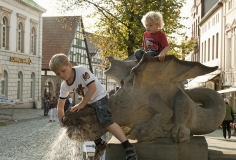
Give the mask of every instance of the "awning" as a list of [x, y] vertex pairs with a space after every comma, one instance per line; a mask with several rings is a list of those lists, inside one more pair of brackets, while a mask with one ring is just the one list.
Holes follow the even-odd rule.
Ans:
[[186, 85], [186, 89], [190, 89], [199, 87], [203, 87], [205, 82], [209, 81], [215, 77], [219, 75], [219, 72], [218, 74], [214, 73], [215, 74], [211, 73], [213, 74], [207, 74], [200, 76], [197, 77], [192, 80], [187, 84]]
[[207, 74], [205, 75], [199, 76], [195, 78], [191, 81], [189, 82], [192, 83], [201, 83], [206, 82], [212, 79], [218, 75], [220, 74]]
[[229, 88], [222, 90], [218, 90], [217, 92], [221, 94], [222, 93], [235, 92], [236, 92], [236, 88], [231, 87], [233, 88]]

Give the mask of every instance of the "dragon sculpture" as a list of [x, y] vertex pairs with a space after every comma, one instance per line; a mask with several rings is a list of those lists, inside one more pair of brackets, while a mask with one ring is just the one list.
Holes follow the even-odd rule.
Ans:
[[[182, 81], [215, 71], [219, 67], [208, 67], [197, 62], [190, 62], [177, 59], [175, 56], [170, 55], [166, 57], [164, 62], [160, 62], [157, 57], [151, 57], [145, 54], [138, 64], [133, 61], [120, 61], [110, 57], [109, 60], [111, 64], [110, 68], [104, 73], [111, 77], [122, 87], [109, 98], [109, 105], [114, 121], [122, 127], [126, 135], [131, 139], [136, 139], [139, 141], [151, 141], [161, 137], [171, 137], [176, 143], [183, 142], [188, 142], [192, 135], [199, 135], [211, 133], [219, 127], [225, 115], [225, 103], [219, 94], [214, 90], [207, 88], [184, 89]], [[71, 139], [82, 138], [85, 140], [94, 140], [106, 133], [106, 129], [101, 128], [96, 117], [94, 108], [89, 105], [79, 112], [75, 112], [66, 111], [65, 116], [64, 123], [67, 129], [67, 134]]]

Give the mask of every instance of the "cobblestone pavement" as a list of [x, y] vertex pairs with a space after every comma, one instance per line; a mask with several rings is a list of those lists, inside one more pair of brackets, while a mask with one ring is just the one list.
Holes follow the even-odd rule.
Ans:
[[[62, 160], [62, 158], [51, 157], [63, 152], [69, 149], [61, 147], [59, 142], [63, 139], [68, 138], [67, 136], [63, 137], [58, 135], [63, 135], [63, 130], [59, 125], [58, 121], [49, 123], [49, 116], [43, 116], [43, 110], [39, 109], [14, 109], [13, 120], [9, 120], [12, 118], [9, 116], [0, 114], [0, 160], [50, 160], [55, 159]], [[236, 160], [236, 137], [231, 137], [231, 139], [224, 139], [222, 135], [222, 129], [220, 128], [214, 132], [210, 134], [205, 135], [206, 139], [208, 143], [209, 155], [209, 160]], [[0, 113], [6, 114], [11, 113], [11, 109], [0, 109]], [[71, 146], [71, 142], [67, 141], [67, 146]], [[67, 159], [72, 160], [72, 158], [64, 158]], [[79, 158], [75, 159], [79, 160]]]
[[[43, 116], [43, 110], [31, 109], [14, 109], [14, 115], [12, 121], [7, 120], [7, 116], [0, 116], [0, 122], [2, 122], [0, 128], [0, 160], [42, 160], [49, 149], [51, 145], [55, 140], [56, 136], [60, 129], [59, 123], [53, 122], [55, 123], [49, 123], [49, 117]], [[10, 110], [0, 109], [0, 112], [8, 113]]]

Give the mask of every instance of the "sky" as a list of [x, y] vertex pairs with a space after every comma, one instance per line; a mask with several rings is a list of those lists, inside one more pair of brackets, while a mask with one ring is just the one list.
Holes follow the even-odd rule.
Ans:
[[[190, 11], [193, 5], [193, 0], [186, 0], [186, 3], [181, 10], [181, 16], [188, 17], [190, 17], [186, 20], [183, 20], [182, 23], [183, 24], [187, 27], [189, 27], [190, 29], [186, 30], [187, 34], [187, 35], [190, 39], [191, 35], [191, 25], [192, 24], [191, 17], [191, 11]], [[47, 10], [47, 12], [42, 15], [44, 16], [58, 16], [58, 14], [55, 9], [55, 5], [57, 0], [34, 0], [35, 2]], [[81, 9], [81, 11], [75, 12], [74, 15], [81, 16], [83, 17], [83, 19], [85, 27], [87, 27], [93, 25], [92, 23], [94, 20], [86, 18], [86, 15], [89, 13]], [[89, 30], [88, 32], [90, 32]], [[92, 30], [91, 31], [92, 33]]]

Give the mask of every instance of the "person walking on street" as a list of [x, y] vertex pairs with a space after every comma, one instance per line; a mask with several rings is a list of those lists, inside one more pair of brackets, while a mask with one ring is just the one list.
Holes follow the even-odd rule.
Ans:
[[48, 116], [49, 106], [49, 100], [48, 96], [45, 96], [44, 99], [44, 116]]
[[232, 107], [229, 103], [229, 101], [226, 97], [224, 100], [226, 104], [226, 112], [224, 120], [222, 123], [223, 132], [223, 136], [226, 140], [226, 129], [228, 133], [228, 137], [230, 140], [231, 136], [231, 132], [230, 123], [233, 122], [234, 118], [234, 111]]
[[54, 96], [50, 103], [50, 108], [49, 106], [50, 112], [49, 111], [50, 115], [50, 119], [49, 122], [53, 122], [51, 121], [55, 122], [57, 117], [57, 104], [58, 102], [55, 96]]

